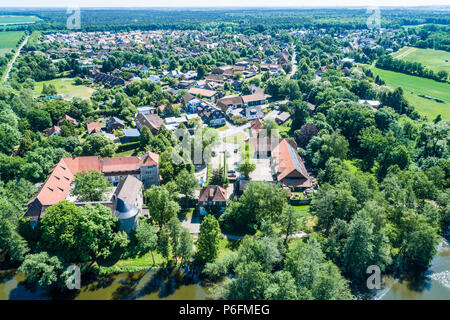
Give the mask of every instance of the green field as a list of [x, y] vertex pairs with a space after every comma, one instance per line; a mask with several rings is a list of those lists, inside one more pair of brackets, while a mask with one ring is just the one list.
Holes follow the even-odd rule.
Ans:
[[3, 32], [5, 31], [1, 32], [0, 33], [0, 56], [2, 56], [6, 53], [10, 52], [12, 49], [16, 48], [19, 41], [25, 33], [22, 31], [9, 31]]
[[[387, 83], [385, 84], [392, 88], [401, 87], [404, 89], [404, 94], [409, 103], [414, 106], [416, 111], [432, 120], [439, 114], [445, 119], [450, 119], [450, 84], [439, 82], [433, 80], [386, 70], [384, 70], [373, 67], [372, 68], [374, 75], [378, 75]], [[426, 99], [418, 96], [418, 94], [423, 94], [444, 100], [445, 104]]]
[[427, 49], [423, 49], [411, 47], [403, 47], [398, 51], [391, 54], [393, 58], [402, 60], [410, 62], [418, 62], [430, 69], [436, 72], [443, 70], [450, 74], [450, 53], [442, 50]]
[[0, 25], [20, 24], [25, 24], [34, 23], [40, 20], [41, 19], [35, 16], [20, 16], [8, 15], [6, 16], [0, 16]]
[[53, 84], [56, 88], [58, 94], [62, 94], [66, 98], [78, 97], [88, 99], [96, 89], [81, 85], [74, 85], [74, 79], [70, 78], [59, 78], [47, 81], [36, 82], [34, 92], [36, 96], [40, 96], [42, 92], [43, 84]]

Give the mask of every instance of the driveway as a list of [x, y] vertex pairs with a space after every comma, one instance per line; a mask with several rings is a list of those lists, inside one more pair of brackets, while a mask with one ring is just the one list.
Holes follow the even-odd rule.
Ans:
[[188, 218], [182, 221], [181, 224], [184, 228], [188, 229], [189, 233], [193, 235], [195, 241], [200, 231], [201, 218], [200, 215], [194, 213], [193, 217], [192, 218]]
[[251, 174], [250, 172], [250, 177], [252, 181], [267, 181], [272, 182], [273, 180], [270, 164], [270, 159], [252, 159], [251, 161], [256, 164], [256, 168]]

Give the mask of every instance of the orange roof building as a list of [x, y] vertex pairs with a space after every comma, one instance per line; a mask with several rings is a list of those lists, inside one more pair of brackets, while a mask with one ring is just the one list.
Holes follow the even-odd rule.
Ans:
[[87, 123], [87, 126], [86, 124], [88, 134], [97, 133], [101, 132], [101, 124], [98, 122], [89, 122], [91, 123]]
[[210, 185], [206, 187], [201, 189], [199, 199], [198, 201], [203, 205], [216, 205], [226, 201], [227, 199], [227, 191], [223, 187], [216, 185]]
[[200, 95], [202, 97], [208, 98], [212, 98], [216, 93], [216, 91], [212, 90], [197, 88], [194, 87], [189, 89], [188, 93], [194, 96]]
[[105, 177], [114, 184], [118, 184], [121, 179], [131, 175], [142, 181], [143, 185], [147, 188], [152, 185], [159, 184], [159, 170], [158, 165], [159, 159], [159, 155], [151, 152], [148, 152], [140, 157], [118, 157], [101, 159], [96, 156], [87, 156], [71, 158], [63, 158], [53, 167], [48, 178], [38, 192], [35, 198], [29, 202], [25, 217], [29, 218], [33, 221], [37, 222], [48, 207], [65, 199], [69, 196], [76, 173], [86, 170], [97, 170], [104, 173]]
[[310, 177], [306, 169], [303, 161], [297, 151], [295, 144], [295, 142], [289, 143], [287, 139], [282, 139], [278, 145], [273, 149], [271, 154], [272, 158], [272, 167], [277, 176], [276, 178], [278, 182], [282, 184], [282, 186], [293, 187], [296, 189], [310, 188], [312, 186]]

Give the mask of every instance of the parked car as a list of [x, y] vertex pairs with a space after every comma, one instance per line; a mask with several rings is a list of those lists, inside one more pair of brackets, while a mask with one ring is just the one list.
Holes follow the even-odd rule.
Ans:
[[231, 178], [236, 178], [236, 174], [228, 174], [228, 177]]
[[233, 174], [237, 172], [234, 170], [228, 170], [228, 173], [233, 173]]

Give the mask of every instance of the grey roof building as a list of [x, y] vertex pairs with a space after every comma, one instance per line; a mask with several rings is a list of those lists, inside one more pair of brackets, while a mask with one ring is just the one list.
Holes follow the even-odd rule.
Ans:
[[120, 220], [120, 229], [128, 233], [132, 230], [135, 230], [138, 224], [138, 218], [141, 211], [143, 202], [142, 191], [142, 187], [143, 185], [141, 181], [133, 176], [129, 175], [124, 179], [122, 179], [117, 188], [113, 197], [114, 207], [114, 215]]

